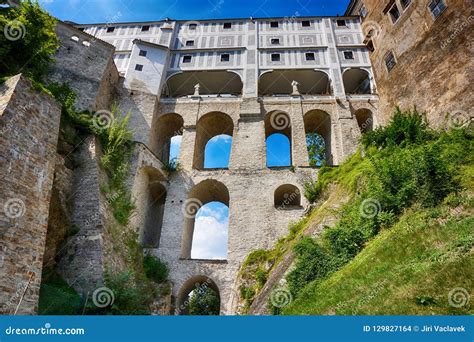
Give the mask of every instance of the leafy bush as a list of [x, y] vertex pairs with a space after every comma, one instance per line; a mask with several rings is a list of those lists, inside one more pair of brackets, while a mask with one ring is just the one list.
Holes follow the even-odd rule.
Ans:
[[56, 20], [40, 7], [37, 1], [25, 0], [17, 7], [2, 8], [0, 15], [0, 26], [3, 34], [0, 35], [0, 76], [11, 76], [22, 72], [34, 80], [39, 82], [47, 71], [49, 64], [52, 60], [51, 56], [54, 54], [59, 46], [59, 42], [56, 36], [55, 31]]
[[157, 258], [151, 255], [146, 255], [143, 260], [143, 265], [145, 274], [147, 278], [156, 282], [157, 283], [163, 283], [167, 279], [169, 271], [167, 265]]
[[220, 309], [220, 300], [218, 294], [214, 290], [206, 286], [202, 286], [197, 288], [191, 293], [189, 301], [189, 315], [219, 315]]

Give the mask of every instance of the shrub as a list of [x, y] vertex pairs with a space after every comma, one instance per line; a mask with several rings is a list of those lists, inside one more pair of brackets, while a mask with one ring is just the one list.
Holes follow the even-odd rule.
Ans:
[[167, 265], [157, 258], [151, 255], [146, 255], [143, 260], [143, 264], [145, 275], [151, 280], [157, 283], [163, 283], [167, 279], [169, 271]]
[[219, 315], [220, 309], [220, 300], [218, 294], [214, 290], [209, 287], [200, 286], [202, 287], [197, 288], [191, 293], [189, 301], [189, 315]]
[[56, 36], [55, 31], [56, 20], [40, 7], [37, 1], [25, 0], [17, 7], [2, 8], [0, 16], [0, 26], [2, 30], [10, 34], [0, 34], [0, 76], [10, 76], [22, 72], [36, 81], [40, 82], [46, 72], [54, 54], [59, 46], [59, 42]]

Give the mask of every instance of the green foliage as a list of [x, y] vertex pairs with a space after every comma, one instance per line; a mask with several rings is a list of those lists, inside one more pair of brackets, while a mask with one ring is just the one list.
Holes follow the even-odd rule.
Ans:
[[59, 46], [59, 42], [56, 36], [55, 31], [56, 20], [40, 7], [37, 1], [25, 0], [17, 7], [2, 8], [0, 14], [0, 26], [2, 30], [0, 37], [0, 76], [11, 76], [22, 72], [36, 81], [40, 81], [46, 72], [54, 54]]
[[145, 274], [148, 279], [152, 280], [157, 283], [163, 283], [167, 279], [169, 271], [167, 265], [157, 258], [151, 255], [146, 255], [143, 260], [143, 266]]
[[218, 294], [214, 290], [207, 286], [201, 286], [192, 291], [189, 301], [189, 307], [188, 305], [190, 315], [219, 315], [220, 309], [220, 300]]
[[74, 315], [81, 314], [81, 298], [78, 293], [65, 282], [54, 270], [47, 269], [43, 271], [39, 299], [38, 315]]
[[172, 173], [178, 171], [180, 168], [180, 164], [176, 158], [173, 159], [168, 161], [169, 162], [164, 162], [163, 166], [163, 170], [169, 173]]
[[322, 136], [316, 133], [310, 133], [306, 135], [306, 140], [309, 158], [309, 162], [311, 167], [317, 167], [324, 166], [326, 161], [326, 157], [325, 153], [326, 151], [324, 139], [323, 140]]

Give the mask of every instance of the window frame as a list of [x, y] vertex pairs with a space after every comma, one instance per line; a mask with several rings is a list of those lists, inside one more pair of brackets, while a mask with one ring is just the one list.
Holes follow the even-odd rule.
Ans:
[[[315, 53], [313, 52], [306, 52], [305, 55], [305, 60], [308, 61], [314, 61], [316, 60]], [[311, 58], [307, 58], [310, 56], [312, 56]]]
[[148, 56], [147, 55], [147, 50], [141, 50], [140, 48], [139, 55], [139, 56], [144, 57]]
[[[302, 21], [301, 22], [301, 26], [304, 27], [311, 27], [311, 21], [309, 20], [304, 20]], [[307, 23], [307, 25], [304, 24]]]
[[274, 62], [281, 62], [281, 54], [279, 53], [271, 53], [271, 61]]
[[191, 47], [195, 46], [195, 41], [193, 40], [186, 40], [185, 45], [187, 47]]
[[[413, 1], [411, 0], [399, 0], [400, 2], [400, 6], [402, 7], [403, 11], [406, 11], [410, 5], [411, 5]], [[408, 1], [408, 4], [404, 5], [403, 2], [404, 1]]]
[[[448, 7], [445, 1], [446, 0], [431, 0], [431, 1], [428, 5], [428, 9], [430, 12], [434, 20], [435, 20], [441, 16], [442, 14], [446, 9]], [[442, 3], [444, 7], [440, 10], [439, 10], [438, 15], [435, 15], [435, 13], [433, 11], [434, 8], [439, 9], [439, 5], [441, 3]], [[436, 2], [436, 5], [433, 9], [431, 5], [435, 2]]]
[[113, 33], [115, 30], [115, 26], [110, 26], [106, 27], [106, 33]]
[[183, 55], [182, 62], [184, 64], [188, 64], [192, 62], [192, 55]]
[[[227, 63], [225, 62], [230, 62], [230, 54], [228, 53], [222, 53], [220, 56], [220, 62]], [[225, 57], [227, 57], [226, 61], [225, 59], [224, 56]]]
[[143, 67], [145, 67], [141, 64], [136, 64], [135, 67], [135, 71], [141, 72], [143, 71]]
[[223, 28], [224, 30], [228, 30], [232, 29], [232, 22], [226, 22], [224, 23], [223, 24]]
[[[344, 50], [346, 51], [343, 51], [344, 60], [355, 60], [354, 52], [349, 50]], [[348, 58], [346, 54], [350, 54], [350, 57], [352, 58]]]
[[197, 28], [197, 24], [195, 23], [192, 23], [188, 24], [188, 29], [191, 30], [196, 30]]
[[270, 44], [273, 45], [281, 45], [280, 42], [280, 38], [271, 38], [270, 40]]
[[[390, 51], [386, 53], [384, 57], [384, 61], [387, 71], [388, 72], [390, 73], [394, 68], [397, 64], [397, 60], [392, 50], [390, 50]], [[390, 60], [392, 61], [391, 67], [389, 67], [389, 63], [388, 65], [390, 55], [391, 56]]]
[[[390, 6], [387, 12], [393, 25], [395, 25], [399, 20], [401, 16], [402, 11], [400, 11], [400, 9], [398, 6], [397, 1], [394, 1], [392, 5], [393, 6]], [[392, 13], [391, 12], [394, 8], [397, 10], [398, 16], [395, 20], [394, 17]]]
[[[337, 27], [348, 27], [347, 25], [347, 21], [344, 19], [336, 19], [336, 23]], [[340, 24], [343, 23], [342, 25]]]
[[[279, 22], [277, 21], [271, 21], [270, 24], [270, 28], [279, 28]], [[276, 25], [276, 26], [273, 25], [277, 24]]]
[[141, 32], [149, 32], [151, 28], [151, 26], [149, 25], [143, 25], [141, 28]]

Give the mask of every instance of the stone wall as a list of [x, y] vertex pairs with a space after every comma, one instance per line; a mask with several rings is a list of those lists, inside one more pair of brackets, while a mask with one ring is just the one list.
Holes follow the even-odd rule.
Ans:
[[110, 106], [114, 93], [114, 89], [119, 79], [119, 75], [113, 60], [115, 49], [112, 45], [86, 34], [67, 24], [58, 21], [56, 32], [61, 44], [54, 57], [55, 61], [52, 66], [48, 75], [48, 80], [52, 82], [68, 83], [77, 95], [76, 107], [81, 110], [108, 110]]
[[0, 190], [0, 225], [1, 229], [0, 246], [0, 314], [34, 314], [37, 310], [43, 260], [54, 171], [56, 160], [56, 150], [61, 110], [57, 102], [47, 95], [32, 89], [31, 83], [21, 75], [16, 75], [0, 86], [0, 176], [2, 183]]
[[[365, 0], [364, 4], [368, 13], [362, 24], [363, 29], [366, 34], [372, 29], [374, 35], [372, 39], [375, 49], [370, 55], [380, 98], [380, 115], [383, 121], [387, 122], [397, 104], [403, 109], [417, 107], [419, 111], [426, 111], [431, 124], [436, 127], [444, 125], [446, 112], [456, 113], [465, 124], [473, 114], [474, 97], [472, 95], [472, 85], [474, 80], [473, 41], [472, 34], [474, 27], [473, 7], [472, 1], [458, 0], [446, 0], [447, 7], [441, 15], [435, 19], [428, 8], [429, 0], [412, 1], [395, 24], [384, 11], [387, 1], [373, 0]], [[389, 73], [385, 64], [385, 56], [391, 51], [393, 51], [397, 64]]]

